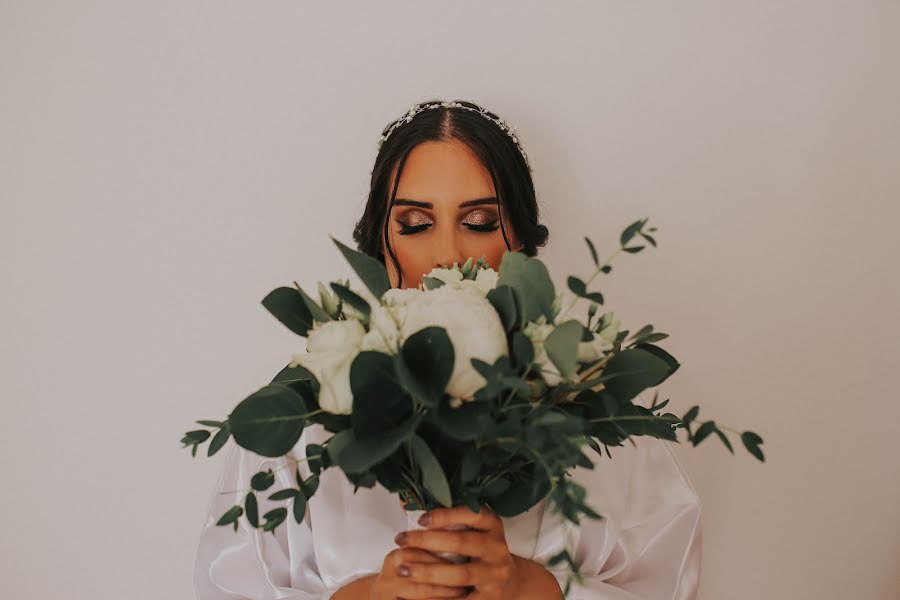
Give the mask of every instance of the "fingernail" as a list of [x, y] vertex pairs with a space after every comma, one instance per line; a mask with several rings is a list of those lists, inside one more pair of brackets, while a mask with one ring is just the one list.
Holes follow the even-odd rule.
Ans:
[[424, 526], [428, 526], [431, 521], [431, 514], [426, 512], [420, 517], [418, 521], [419, 525]]
[[400, 532], [395, 538], [395, 543], [399, 545], [401, 545], [405, 544], [407, 538], [407, 534], [404, 532]]
[[397, 574], [401, 577], [408, 577], [410, 573], [409, 568], [405, 565], [401, 564], [397, 569]]

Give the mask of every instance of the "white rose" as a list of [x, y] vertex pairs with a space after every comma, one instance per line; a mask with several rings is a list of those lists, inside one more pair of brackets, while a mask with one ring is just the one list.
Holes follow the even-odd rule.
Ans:
[[336, 414], [350, 414], [352, 410], [352, 393], [350, 385], [350, 369], [352, 362], [360, 351], [365, 331], [361, 323], [353, 319], [318, 322], [308, 333], [307, 354], [294, 354], [290, 366], [294, 367], [299, 365], [310, 371], [321, 385], [318, 398], [321, 409]]
[[593, 332], [593, 339], [586, 342], [580, 342], [578, 346], [577, 360], [583, 362], [589, 362], [601, 359], [605, 353], [613, 349], [615, 339], [618, 334], [619, 320], [614, 317], [614, 313], [610, 312], [603, 315], [599, 323], [600, 327], [599, 333]]
[[425, 291], [414, 289], [391, 289], [386, 292], [383, 299], [386, 307], [397, 317], [403, 339], [424, 328], [431, 326], [444, 327], [454, 348], [454, 366], [446, 391], [454, 399], [471, 400], [475, 392], [487, 382], [472, 366], [470, 361], [473, 357], [492, 364], [500, 357], [507, 354], [507, 345], [505, 331], [497, 313], [491, 304], [477, 288], [466, 286], [458, 288], [449, 285], [445, 285], [433, 290]]

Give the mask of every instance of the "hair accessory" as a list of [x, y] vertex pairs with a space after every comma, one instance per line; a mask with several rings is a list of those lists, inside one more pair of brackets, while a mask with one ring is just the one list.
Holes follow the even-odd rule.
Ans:
[[530, 170], [530, 165], [526, 153], [520, 144], [514, 127], [509, 126], [506, 122], [499, 118], [489, 115], [485, 109], [480, 107], [476, 108], [464, 105], [457, 101], [449, 101], [435, 102], [431, 101], [421, 103], [413, 104], [404, 115], [394, 122], [391, 126], [384, 134], [380, 136], [378, 145], [379, 149], [389, 137], [397, 127], [412, 120], [418, 114], [428, 109], [443, 107], [457, 108], [474, 112], [493, 122], [505, 132], [508, 134], [522, 155]]

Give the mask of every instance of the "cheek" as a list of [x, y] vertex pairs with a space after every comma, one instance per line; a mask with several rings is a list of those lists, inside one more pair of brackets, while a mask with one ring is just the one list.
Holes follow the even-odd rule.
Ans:
[[[399, 238], [392, 242], [392, 247], [397, 258], [403, 277], [402, 286], [405, 288], [416, 287], [421, 283], [421, 279], [423, 275], [431, 270], [433, 266], [427, 253], [421, 251], [421, 249], [417, 249], [415, 244], [405, 243], [408, 242], [398, 235]], [[393, 269], [393, 264], [391, 264], [391, 269]]]

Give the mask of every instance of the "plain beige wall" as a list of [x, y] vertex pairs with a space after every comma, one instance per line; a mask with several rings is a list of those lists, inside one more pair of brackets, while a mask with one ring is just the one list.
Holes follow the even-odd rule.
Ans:
[[560, 279], [590, 266], [582, 236], [591, 235], [606, 254], [625, 225], [646, 215], [658, 229], [659, 249], [619, 257], [604, 289], [608, 304], [632, 330], [648, 322], [673, 337], [662, 342], [684, 365], [663, 389], [679, 412], [698, 402], [706, 416], [763, 434], [768, 462], [762, 466], [741, 450], [733, 458], [715, 440], [695, 448], [675, 446], [703, 501], [703, 600], [900, 598], [900, 471], [896, 454], [900, 412], [897, 396], [900, 223], [900, 3], [895, 1], [677, 2], [383, 2], [333, 3], [158, 0], [133, 2], [3, 0], [0, 4], [0, 262], [2, 336], [0, 441], [3, 458], [1, 596], [8, 598], [191, 598], [194, 551], [222, 456], [192, 459], [177, 441], [196, 418], [220, 418], [284, 365], [299, 343], [259, 305], [266, 292], [297, 279], [303, 286], [349, 273], [326, 234], [349, 242], [353, 221], [360, 215], [380, 129], [414, 102], [433, 97], [475, 99], [516, 125], [531, 160], [550, 240], [543, 255]]

